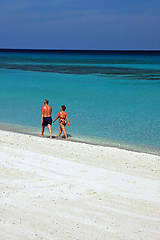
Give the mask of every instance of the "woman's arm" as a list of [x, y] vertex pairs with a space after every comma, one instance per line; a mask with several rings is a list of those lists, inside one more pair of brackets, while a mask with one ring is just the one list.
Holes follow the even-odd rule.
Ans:
[[66, 112], [66, 118], [68, 122], [68, 127], [70, 124], [69, 123], [68, 114]]
[[53, 122], [53, 123], [59, 118], [59, 114], [58, 112], [57, 116]]

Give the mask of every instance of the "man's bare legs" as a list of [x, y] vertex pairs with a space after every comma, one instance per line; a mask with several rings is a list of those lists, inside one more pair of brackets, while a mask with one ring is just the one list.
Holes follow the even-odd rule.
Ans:
[[42, 131], [41, 129], [42, 133], [38, 135], [41, 137], [43, 137], [43, 133], [44, 133], [45, 126], [42, 125]]
[[52, 139], [52, 129], [50, 124], [48, 124], [48, 127], [50, 135], [50, 139]]
[[[50, 139], [52, 139], [52, 129], [50, 124], [48, 124], [48, 127], [50, 135]], [[42, 125], [42, 133], [38, 135], [41, 137], [43, 137], [45, 126]]]

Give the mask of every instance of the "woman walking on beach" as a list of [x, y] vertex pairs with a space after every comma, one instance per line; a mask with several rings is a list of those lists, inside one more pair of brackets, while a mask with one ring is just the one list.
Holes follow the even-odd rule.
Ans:
[[57, 116], [53, 122], [53, 123], [59, 118], [60, 129], [59, 132], [58, 139], [59, 139], [62, 132], [62, 130], [65, 136], [65, 140], [67, 140], [67, 134], [65, 128], [65, 127], [68, 121], [68, 127], [69, 125], [69, 121], [67, 112], [65, 112], [66, 108], [63, 104], [61, 107], [61, 111], [57, 114]]

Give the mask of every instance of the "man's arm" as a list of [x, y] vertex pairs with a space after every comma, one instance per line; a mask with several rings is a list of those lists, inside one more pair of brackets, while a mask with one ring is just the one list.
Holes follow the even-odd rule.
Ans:
[[42, 107], [41, 112], [41, 123], [43, 123], [43, 117], [44, 111], [44, 107]]

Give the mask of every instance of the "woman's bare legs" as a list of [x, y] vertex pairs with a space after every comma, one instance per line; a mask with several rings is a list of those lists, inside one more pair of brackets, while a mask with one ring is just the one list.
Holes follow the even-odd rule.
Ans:
[[63, 132], [65, 136], [65, 140], [67, 140], [67, 134], [65, 128], [65, 127], [62, 123], [61, 126]]
[[62, 132], [61, 124], [60, 126], [59, 135], [57, 136], [58, 138], [59, 139]]
[[62, 132], [62, 130], [65, 136], [65, 140], [67, 140], [67, 134], [65, 128], [65, 127], [61, 122], [60, 127], [60, 131], [59, 132], [58, 139], [59, 139]]

